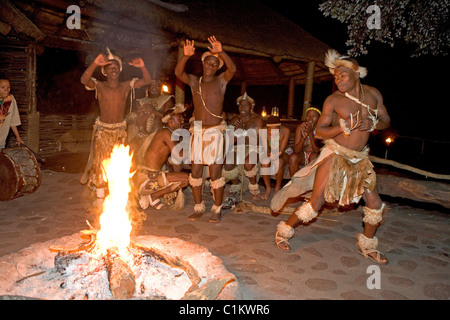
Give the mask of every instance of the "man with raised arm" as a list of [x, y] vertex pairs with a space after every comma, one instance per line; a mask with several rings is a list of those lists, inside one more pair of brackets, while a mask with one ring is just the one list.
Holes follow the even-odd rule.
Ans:
[[[90, 155], [83, 175], [80, 181], [83, 184], [90, 182], [90, 187], [94, 189], [96, 193], [97, 199], [94, 204], [96, 207], [101, 206], [106, 195], [107, 183], [103, 178], [102, 167], [102, 162], [105, 158], [109, 158], [112, 150], [115, 144], [124, 144], [127, 137], [125, 114], [127, 99], [131, 91], [135, 88], [139, 88], [150, 83], [151, 77], [142, 59], [137, 57], [128, 64], [134, 67], [141, 69], [143, 75], [142, 79], [134, 78], [130, 81], [119, 82], [119, 77], [122, 70], [122, 61], [119, 57], [112, 54], [108, 47], [107, 50], [109, 55], [99, 54], [92, 63], [86, 70], [81, 77], [81, 82], [87, 90], [95, 90], [96, 97], [98, 100], [100, 112], [99, 117], [96, 118], [93, 130]], [[101, 67], [101, 70], [107, 81], [100, 81], [92, 77], [94, 72], [97, 67]]]
[[[191, 127], [191, 164], [192, 168], [189, 180], [192, 187], [195, 204], [194, 213], [188, 218], [192, 220], [200, 219], [205, 212], [205, 205], [202, 200], [203, 166], [208, 165], [213, 192], [214, 204], [211, 210], [210, 222], [219, 222], [222, 217], [221, 210], [225, 180], [221, 175], [223, 160], [224, 133], [226, 129], [226, 123], [222, 117], [224, 97], [227, 84], [232, 78], [237, 70], [233, 61], [222, 49], [222, 45], [214, 36], [210, 36], [208, 40], [212, 46], [202, 56], [203, 73], [200, 77], [185, 72], [185, 67], [188, 60], [195, 52], [194, 41], [186, 40], [184, 47], [184, 54], [179, 60], [175, 69], [175, 75], [182, 81], [190, 86], [192, 92], [194, 108], [194, 120]], [[216, 73], [225, 63], [227, 70], [217, 75]]]

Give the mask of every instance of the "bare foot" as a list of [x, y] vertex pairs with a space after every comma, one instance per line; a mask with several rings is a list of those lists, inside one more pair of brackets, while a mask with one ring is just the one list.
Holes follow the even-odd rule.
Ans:
[[271, 193], [271, 189], [269, 188], [268, 190], [267, 188], [265, 192], [262, 196], [261, 194], [261, 199], [265, 200], [269, 198]]
[[373, 252], [368, 254], [368, 256], [370, 256], [372, 260], [378, 263], [383, 264], [387, 264], [388, 262], [388, 261], [387, 257], [383, 254], [381, 252], [377, 251], [378, 252]]

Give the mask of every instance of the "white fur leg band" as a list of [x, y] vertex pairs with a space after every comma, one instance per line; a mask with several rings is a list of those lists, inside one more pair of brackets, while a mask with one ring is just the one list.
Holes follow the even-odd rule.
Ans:
[[244, 170], [244, 174], [249, 178], [255, 177], [257, 174], [258, 167], [257, 165], [253, 165], [255, 166], [249, 171]]
[[369, 238], [360, 233], [358, 234], [357, 235], [357, 244], [360, 249], [362, 254], [366, 256], [368, 254], [376, 251], [378, 246], [378, 240], [379, 239], [374, 236], [373, 238]]
[[383, 212], [386, 205], [384, 201], [379, 209], [371, 209], [365, 206], [363, 208], [364, 213], [363, 222], [372, 225], [378, 225], [383, 219]]
[[313, 209], [309, 201], [306, 203], [305, 203], [297, 209], [294, 213], [297, 215], [298, 219], [304, 223], [307, 223], [314, 219], [318, 214], [318, 212]]
[[221, 212], [222, 205], [219, 206], [213, 205], [211, 209], [211, 211], [213, 214], [217, 214]]
[[255, 196], [260, 194], [259, 184], [257, 183], [253, 184], [249, 183], [248, 187], [251, 194]]
[[213, 181], [211, 179], [211, 188], [214, 189], [218, 189], [224, 186], [226, 182], [225, 180], [226, 179], [222, 177], [218, 179]]
[[277, 236], [278, 238], [282, 238], [284, 240], [288, 240], [293, 237], [295, 231], [294, 228], [288, 225], [283, 221], [281, 221], [277, 226]]
[[189, 176], [189, 184], [193, 187], [198, 187], [202, 186], [203, 182], [203, 179], [201, 178], [193, 178], [191, 174]]
[[203, 200], [201, 203], [197, 204], [194, 205], [194, 213], [204, 213], [206, 209], [205, 208], [205, 204]]

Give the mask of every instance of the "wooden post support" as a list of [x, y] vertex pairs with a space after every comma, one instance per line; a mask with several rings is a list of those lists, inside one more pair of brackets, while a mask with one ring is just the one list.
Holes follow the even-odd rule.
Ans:
[[291, 77], [293, 78], [290, 78], [289, 87], [288, 100], [287, 117], [288, 119], [292, 119], [294, 114], [294, 105], [295, 87], [295, 78]]
[[305, 90], [303, 108], [302, 116], [301, 120], [305, 120], [306, 118], [306, 111], [311, 105], [313, 86], [314, 73], [315, 63], [314, 61], [309, 61], [307, 67], [307, 77], [306, 79]]
[[36, 85], [36, 46], [32, 44], [29, 44], [26, 50], [27, 56], [27, 98], [28, 104], [27, 117], [28, 123], [27, 121], [26, 143], [31, 149], [38, 153], [39, 151], [39, 112], [37, 112]]
[[[185, 102], [185, 85], [182, 81], [177, 78], [175, 80], [175, 99], [176, 103], [180, 103], [184, 104]], [[184, 54], [184, 41], [179, 41], [178, 46], [178, 58], [177, 62]]]

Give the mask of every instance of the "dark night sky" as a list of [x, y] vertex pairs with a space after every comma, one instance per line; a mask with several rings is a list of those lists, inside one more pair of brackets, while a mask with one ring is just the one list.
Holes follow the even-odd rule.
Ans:
[[[450, 134], [447, 128], [450, 117], [450, 103], [443, 98], [449, 85], [449, 76], [448, 57], [436, 57], [428, 56], [416, 58], [411, 58], [412, 48], [400, 42], [392, 48], [386, 44], [374, 43], [368, 47], [368, 54], [356, 57], [360, 64], [368, 68], [368, 76], [361, 82], [373, 86], [380, 90], [384, 98], [385, 104], [392, 119], [392, 126], [403, 135], [412, 136], [450, 142]], [[303, 28], [314, 36], [345, 55], [347, 48], [345, 44], [348, 38], [346, 25], [329, 17], [324, 17], [318, 6], [321, 1], [304, 1], [299, 4], [298, 2], [281, 0], [268, 2], [266, 4]]]
[[[399, 41], [392, 48], [385, 44], [373, 42], [368, 48], [368, 54], [356, 57], [361, 65], [368, 68], [368, 75], [361, 83], [376, 87], [383, 95], [385, 105], [391, 117], [391, 127], [388, 131], [404, 137], [412, 137], [417, 139], [399, 138], [389, 149], [389, 159], [404, 163], [437, 173], [450, 174], [450, 169], [443, 155], [447, 154], [450, 147], [450, 104], [447, 99], [450, 81], [449, 77], [448, 56], [444, 57], [423, 56], [416, 58], [409, 57], [414, 50], [411, 46]], [[344, 43], [348, 40], [347, 26], [337, 20], [324, 16], [318, 8], [321, 1], [302, 1], [302, 2], [280, 0], [276, 1], [262, 1], [267, 5], [297, 24], [314, 36], [345, 55], [348, 48]], [[376, 156], [384, 156], [383, 148], [380, 153]], [[423, 145], [420, 139], [426, 139]], [[420, 150], [423, 146], [424, 155]]]

